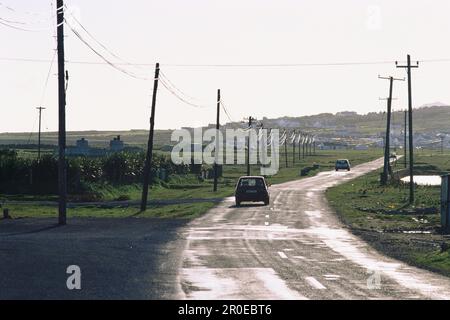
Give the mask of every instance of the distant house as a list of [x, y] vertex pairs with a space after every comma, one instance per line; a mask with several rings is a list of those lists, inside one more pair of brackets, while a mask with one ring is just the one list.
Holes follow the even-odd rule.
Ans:
[[[110, 149], [102, 148], [94, 148], [90, 147], [87, 139], [83, 138], [77, 140], [75, 146], [68, 146], [66, 150], [67, 156], [84, 156], [99, 157], [104, 156], [109, 154], [123, 151], [125, 148], [124, 143], [119, 135], [110, 141]], [[130, 148], [134, 151], [138, 151], [138, 148]]]
[[114, 139], [110, 141], [110, 151], [115, 152], [119, 152], [123, 151], [124, 147], [124, 143], [121, 139], [121, 137], [119, 134], [118, 136], [114, 138]]
[[368, 145], [363, 145], [359, 144], [361, 145], [356, 145], [354, 148], [354, 150], [361, 150], [359, 151], [367, 150], [369, 149]]
[[323, 142], [317, 146], [319, 150], [335, 150], [348, 149], [348, 145], [344, 143], [330, 142]]
[[71, 146], [67, 147], [66, 152], [67, 155], [72, 156], [86, 156], [90, 155], [90, 151], [89, 142], [84, 137], [76, 141], [76, 146]]

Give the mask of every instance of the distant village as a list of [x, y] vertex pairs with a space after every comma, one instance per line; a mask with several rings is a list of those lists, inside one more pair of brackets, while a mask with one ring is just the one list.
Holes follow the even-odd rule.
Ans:
[[77, 140], [75, 146], [68, 146], [66, 150], [66, 156], [85, 156], [96, 157], [103, 156], [124, 151], [140, 151], [141, 149], [136, 147], [132, 147], [126, 146], [122, 140], [120, 134], [111, 140], [109, 144], [109, 148], [100, 148], [90, 147], [88, 139], [82, 138]]

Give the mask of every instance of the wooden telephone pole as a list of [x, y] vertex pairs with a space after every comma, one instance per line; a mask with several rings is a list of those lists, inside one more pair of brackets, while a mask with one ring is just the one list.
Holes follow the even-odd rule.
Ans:
[[307, 142], [308, 136], [309, 135], [305, 134], [303, 135], [302, 146], [302, 157], [304, 160], [305, 156], [305, 146]]
[[301, 159], [301, 145], [303, 137], [303, 133], [301, 132], [299, 132], [298, 145], [298, 158], [300, 162]]
[[47, 109], [43, 107], [37, 107], [36, 109], [40, 110], [39, 111], [39, 123], [38, 140], [38, 162], [40, 161], [41, 157], [41, 126], [42, 114], [42, 110]]
[[414, 203], [414, 181], [413, 177], [414, 171], [414, 162], [413, 151], [414, 153], [413, 144], [413, 129], [412, 106], [412, 95], [411, 72], [411, 68], [419, 68], [418, 61], [415, 65], [411, 65], [411, 59], [409, 53], [407, 56], [407, 66], [401, 66], [396, 62], [397, 68], [406, 68], [408, 77], [408, 108], [409, 122], [408, 120], [409, 128], [409, 162], [410, 184], [410, 190], [409, 201], [411, 204]]
[[286, 130], [284, 131], [285, 135], [284, 143], [285, 151], [285, 165], [287, 169], [288, 166], [288, 147], [287, 149], [288, 145], [288, 131]]
[[[250, 133], [247, 138], [247, 176], [250, 176], [251, 171], [250, 164]], [[248, 127], [250, 131], [252, 126], [254, 120], [258, 120], [257, 119], [252, 117], [253, 116], [249, 116], [248, 121]]]
[[65, 153], [66, 145], [66, 116], [65, 112], [66, 102], [65, 71], [64, 35], [64, 4], [63, 0], [57, 0], [56, 16], [57, 20], [57, 42], [58, 64], [58, 103], [59, 121], [58, 144], [58, 186], [59, 194], [58, 221], [59, 225], [66, 225], [67, 205], [67, 178], [66, 157]]
[[153, 148], [154, 127], [155, 119], [156, 100], [159, 78], [159, 73], [160, 69], [159, 67], [159, 63], [156, 63], [154, 81], [152, 101], [152, 107], [150, 121], [150, 129], [148, 143], [146, 158], [143, 173], [143, 188], [141, 202], [141, 212], [145, 211], [147, 208], [148, 192], [150, 180], [151, 169]]
[[294, 128], [293, 133], [293, 138], [292, 142], [293, 150], [293, 166], [295, 166], [295, 159], [296, 159], [295, 155], [296, 149], [295, 145], [296, 141], [295, 143], [296, 135], [296, 131]]
[[220, 144], [219, 143], [219, 139], [220, 119], [220, 109], [221, 97], [221, 93], [220, 89], [218, 89], [217, 94], [217, 108], [216, 129], [216, 144], [215, 153], [214, 174], [214, 180], [213, 191], [217, 193], [218, 177], [218, 161]]
[[408, 113], [406, 109], [404, 112], [404, 167], [407, 168], [407, 115]]
[[386, 132], [385, 145], [384, 160], [383, 175], [381, 181], [381, 185], [386, 185], [388, 181], [388, 177], [390, 172], [390, 138], [391, 116], [392, 104], [393, 96], [392, 98], [393, 90], [393, 81], [404, 81], [404, 79], [398, 79], [391, 76], [389, 77], [384, 77], [378, 76], [379, 79], [389, 80], [390, 84], [389, 90], [389, 94], [388, 98], [380, 100], [387, 100], [387, 123]]

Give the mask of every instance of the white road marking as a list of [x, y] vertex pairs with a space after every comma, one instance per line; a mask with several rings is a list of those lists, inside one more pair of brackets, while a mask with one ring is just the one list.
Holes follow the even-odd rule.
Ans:
[[273, 203], [274, 203], [274, 205], [282, 204], [282, 203], [278, 201], [278, 198], [281, 196], [282, 192], [280, 191], [276, 197]]
[[331, 281], [335, 281], [340, 279], [340, 276], [338, 275], [329, 274], [325, 274], [324, 276], [326, 280]]
[[273, 269], [269, 268], [211, 268], [199, 267], [197, 268], [185, 268], [181, 269], [181, 283], [187, 284], [188, 288], [184, 293], [184, 299], [197, 299], [230, 300], [244, 299], [250, 296], [257, 300], [276, 300], [283, 299], [294, 300], [307, 299], [306, 297], [291, 289], [285, 283]]
[[267, 226], [269, 226], [269, 222], [266, 221], [265, 224]]
[[332, 259], [332, 261], [340, 262], [345, 261], [347, 260], [343, 258], [334, 258], [336, 259]]
[[283, 252], [278, 252], [278, 255], [283, 259], [288, 259], [287, 255]]
[[316, 289], [323, 290], [327, 288], [321, 284], [318, 280], [313, 277], [306, 277], [305, 279], [310, 285]]
[[269, 218], [271, 216], [267, 215], [266, 214], [265, 218]]

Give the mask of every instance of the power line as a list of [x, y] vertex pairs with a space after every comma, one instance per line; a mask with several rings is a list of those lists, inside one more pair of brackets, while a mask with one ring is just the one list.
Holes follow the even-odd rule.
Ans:
[[48, 85], [49, 80], [51, 73], [52, 68], [56, 57], [57, 51], [55, 50], [52, 58], [48, 72], [46, 78], [42, 94], [41, 99], [41, 103], [40, 105], [44, 104], [43, 103]]
[[98, 51], [75, 30], [65, 19], [66, 24], [79, 40], [86, 46], [95, 54], [99, 57], [107, 64], [118, 71], [131, 77], [136, 79], [143, 80], [149, 80], [148, 78], [142, 77], [128, 71], [118, 66], [118, 64], [114, 63], [109, 60]]
[[322, 66], [344, 66], [365, 65], [369, 65], [390, 64], [396, 62], [393, 60], [389, 61], [376, 61], [354, 62], [338, 62], [316, 63], [299, 63], [277, 64], [164, 64], [165, 67], [187, 67], [210, 68], [212, 67], [225, 68], [229, 67], [234, 68], [241, 68], [276, 67], [299, 67]]
[[164, 79], [165, 80], [167, 84], [169, 84], [172, 88], [173, 89], [183, 96], [188, 99], [194, 100], [198, 100], [197, 101], [199, 100], [187, 94], [177, 87], [161, 70], [160, 72], [160, 77]]
[[230, 114], [229, 113], [227, 108], [224, 102], [223, 101], [223, 97], [220, 102], [221, 105], [227, 117], [230, 121], [230, 122], [234, 122]]
[[174, 96], [179, 100], [184, 103], [190, 106], [197, 108], [206, 108], [209, 106], [205, 106], [193, 103], [188, 101], [182, 97], [176, 92], [161, 78], [159, 80], [160, 82], [163, 86], [165, 88]]
[[6, 23], [15, 24], [25, 25], [26, 24], [25, 22], [21, 22], [7, 19], [0, 17], [0, 20]]
[[95, 37], [94, 37], [92, 33], [88, 31], [86, 27], [69, 11], [67, 6], [65, 6], [65, 11], [69, 13], [73, 20], [85, 31], [87, 35], [91, 38], [101, 47], [105, 50], [112, 56], [121, 61], [126, 65], [132, 66], [136, 66], [132, 64], [123, 59], [112, 51]]
[[[3, 4], [5, 3], [0, 2], [0, 7], [3, 7], [9, 11], [18, 14], [26, 15], [31, 16], [46, 16], [47, 14], [41, 12], [37, 12], [27, 11], [18, 10], [14, 8], [9, 5]], [[56, 17], [56, 15], [55, 14], [51, 14], [49, 18], [45, 20], [49, 20]], [[62, 7], [61, 7], [57, 9], [58, 11], [62, 9]]]
[[206, 105], [201, 105], [197, 103], [188, 100], [199, 100], [188, 95], [181, 90], [170, 81], [167, 76], [160, 72], [160, 75], [159, 80], [163, 86], [165, 88], [180, 101], [190, 106], [198, 108], [206, 108], [211, 107]]
[[9, 23], [3, 22], [6, 20], [2, 19], [1, 20], [3, 21], [0, 21], [0, 25], [13, 29], [25, 32], [39, 32], [48, 30], [50, 29], [33, 29], [25, 28], [13, 25]]
[[[372, 62], [344, 62], [318, 63], [286, 64], [235, 64], [194, 64], [161, 64], [161, 66], [170, 67], [218, 67], [222, 68], [229, 67], [255, 67], [253, 68], [262, 67], [281, 67], [285, 68], [292, 67], [304, 67], [337, 66], [350, 66], [367, 65], [388, 64], [396, 62], [394, 61], [374, 61]], [[28, 58], [6, 57], [0, 57], [0, 61], [11, 61], [37, 63], [49, 63], [51, 60], [42, 59]], [[104, 65], [110, 63], [104, 62], [89, 61], [77, 60], [66, 60], [65, 63], [88, 65]], [[154, 63], [126, 62], [119, 63], [119, 62], [114, 65], [124, 65], [142, 67], [154, 66]], [[440, 59], [429, 59], [417, 60], [421, 63], [446, 63], [450, 62], [450, 58], [442, 58]]]

